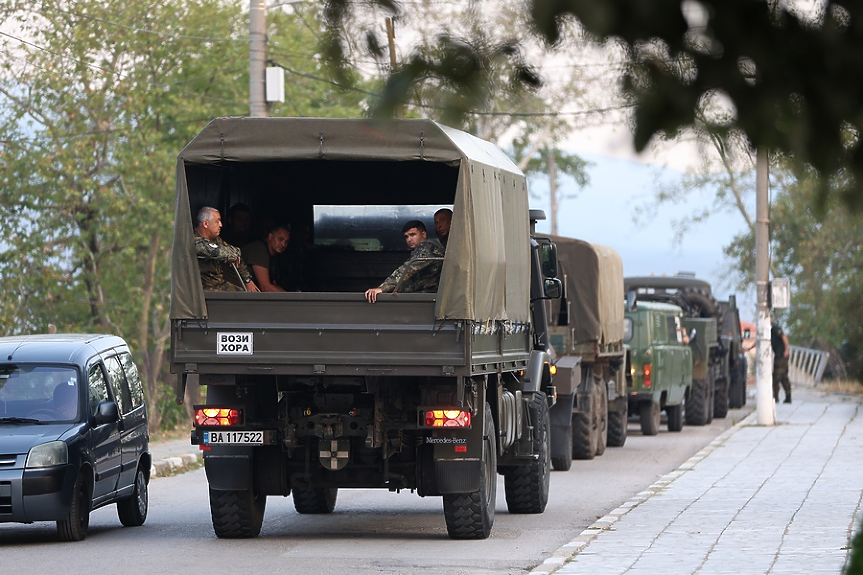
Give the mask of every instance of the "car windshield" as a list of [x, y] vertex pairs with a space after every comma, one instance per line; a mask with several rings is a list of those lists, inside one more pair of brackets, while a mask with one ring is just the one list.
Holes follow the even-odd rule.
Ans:
[[78, 375], [76, 369], [66, 366], [23, 364], [0, 364], [0, 423], [26, 419], [36, 420], [41, 422], [70, 421], [77, 419], [79, 411]]

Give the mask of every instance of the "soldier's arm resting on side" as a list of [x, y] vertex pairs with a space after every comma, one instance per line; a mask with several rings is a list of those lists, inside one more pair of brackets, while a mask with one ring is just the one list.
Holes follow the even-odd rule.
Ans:
[[262, 266], [252, 264], [250, 267], [255, 279], [254, 286], [259, 287], [259, 291], [264, 292], [283, 292], [287, 291], [270, 281], [269, 269]]

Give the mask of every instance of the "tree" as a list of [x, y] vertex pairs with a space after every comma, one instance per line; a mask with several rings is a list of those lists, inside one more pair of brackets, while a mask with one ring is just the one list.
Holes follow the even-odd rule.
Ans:
[[[795, 4], [776, 0], [659, 0], [651, 2], [640, 0], [530, 0], [532, 26], [518, 29], [519, 42], [497, 43], [491, 51], [470, 47], [459, 57], [459, 49], [449, 48], [452, 59], [417, 61], [412, 71], [394, 71], [386, 97], [403, 102], [412, 82], [431, 75], [464, 87], [480, 85], [483, 54], [520, 54], [514, 47], [529, 37], [540, 37], [552, 45], [563, 45], [572, 41], [565, 34], [574, 17], [598, 42], [615, 43], [627, 53], [632, 65], [626, 74], [625, 87], [635, 104], [635, 147], [642, 151], [655, 135], [675, 133], [696, 123], [699, 112], [714, 105], [718, 98], [732, 105], [731, 123], [711, 120], [710, 129], [721, 133], [734, 125], [742, 130], [753, 147], [762, 147], [789, 154], [814, 167], [824, 177], [814, 200], [823, 207], [829, 192], [841, 195], [852, 208], [863, 209], [863, 147], [861, 143], [863, 86], [848, 79], [863, 76], [863, 61], [856, 56], [863, 50], [863, 37], [858, 31], [863, 21], [863, 4], [850, 0], [823, 0], [816, 14], [794, 9]], [[350, 15], [351, 0], [327, 0], [330, 30], [338, 28]], [[333, 43], [328, 62], [339, 67], [339, 43]], [[515, 77], [523, 84], [534, 85], [539, 76], [526, 73]], [[372, 0], [374, 4], [390, 9], [395, 3], [391, 0]], [[515, 68], [527, 71], [527, 61], [512, 58]]]
[[[598, 94], [587, 87], [600, 79], [610, 86], [616, 86], [614, 70], [602, 65], [614, 52], [600, 53], [575, 23], [564, 30], [571, 42], [565, 46], [549, 47], [536, 40], [519, 42], [515, 31], [529, 29], [530, 24], [523, 0], [506, 0], [492, 3], [473, 2], [442, 5], [436, 2], [417, 2], [403, 7], [394, 2], [377, 2], [380, 11], [368, 11], [366, 3], [328, 2], [332, 34], [326, 40], [335, 43], [323, 51], [330, 56], [331, 72], [344, 83], [361, 76], [379, 78], [381, 98], [370, 100], [369, 114], [378, 117], [391, 117], [401, 113], [429, 117], [494, 142], [513, 155], [515, 162], [530, 175], [548, 172], [549, 150], [553, 150], [560, 170], [573, 176], [580, 185], [587, 183], [586, 162], [576, 155], [564, 153], [559, 144], [575, 130], [601, 119], [600, 103], [607, 104], [608, 94]], [[385, 16], [394, 20], [397, 56], [394, 65], [382, 30]], [[551, 198], [552, 220], [562, 195]], [[548, 71], [545, 83], [537, 81], [541, 70]], [[372, 60], [374, 68], [360, 64]]]
[[[773, 191], [774, 197], [770, 216], [772, 225], [771, 258], [776, 276], [790, 278], [794, 295], [792, 307], [780, 314], [793, 342], [797, 345], [830, 351], [840, 362], [834, 364], [834, 376], [863, 378], [863, 331], [857, 323], [848, 321], [848, 317], [855, 317], [863, 301], [863, 223], [834, 200], [828, 200], [823, 216], [812, 206], [819, 193], [820, 181], [811, 168], [802, 167], [784, 158], [778, 158], [774, 163]], [[754, 234], [750, 232], [739, 235], [726, 250], [726, 254], [734, 259], [736, 273], [747, 283], [754, 283]]]
[[[154, 426], [158, 427], [162, 404], [173, 403], [167, 385], [169, 283], [176, 154], [214, 116], [248, 114], [248, 24], [240, 3], [217, 0], [156, 1], [144, 3], [46, 0], [38, 3], [0, 0], [0, 11], [6, 24], [2, 33], [0, 100], [0, 212], [5, 236], [0, 241], [0, 280], [7, 290], [0, 311], [0, 330], [9, 333], [44, 332], [50, 322], [65, 332], [117, 332], [129, 341], [143, 371]], [[331, 86], [318, 77], [320, 64], [312, 57], [296, 58], [295, 71], [305, 84], [289, 83], [287, 110], [320, 115], [358, 109], [359, 94], [334, 94]], [[286, 14], [274, 14], [271, 22], [273, 43], [286, 54], [298, 54], [315, 40], [311, 32]]]

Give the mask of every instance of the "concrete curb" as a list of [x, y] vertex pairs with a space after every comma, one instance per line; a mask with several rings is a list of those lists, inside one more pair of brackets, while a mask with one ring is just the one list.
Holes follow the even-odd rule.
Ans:
[[691, 469], [713, 451], [727, 441], [729, 437], [745, 426], [754, 425], [757, 421], [757, 410], [755, 410], [718, 436], [710, 443], [676, 469], [663, 476], [643, 491], [595, 522], [568, 543], [560, 547], [550, 557], [530, 571], [530, 575], [551, 575], [557, 571], [581, 551], [601, 533], [610, 529], [619, 519], [654, 495], [666, 488], [679, 477]]
[[162, 477], [179, 474], [200, 467], [203, 461], [202, 454], [189, 453], [180, 456], [170, 457], [153, 462], [150, 474], [150, 478]]

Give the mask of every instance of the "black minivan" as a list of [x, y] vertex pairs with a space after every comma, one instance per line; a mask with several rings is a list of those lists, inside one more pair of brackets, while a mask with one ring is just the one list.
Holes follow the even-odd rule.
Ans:
[[121, 337], [78, 333], [0, 337], [0, 522], [56, 521], [59, 537], [67, 541], [79, 541], [86, 537], [91, 510], [116, 502], [119, 519], [124, 526], [140, 526], [145, 522], [148, 510], [148, 487], [151, 463], [146, 409], [142, 382], [128, 346]]

